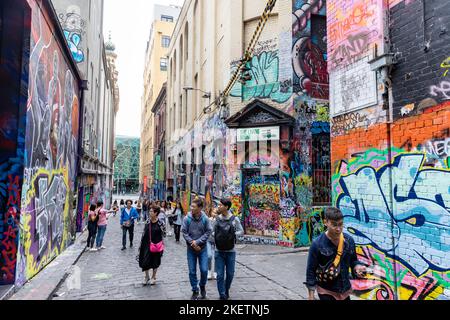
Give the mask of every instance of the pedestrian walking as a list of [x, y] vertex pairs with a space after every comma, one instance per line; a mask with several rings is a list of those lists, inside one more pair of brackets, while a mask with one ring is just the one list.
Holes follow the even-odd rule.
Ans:
[[103, 242], [107, 227], [108, 213], [108, 211], [103, 207], [104, 205], [103, 200], [98, 200], [97, 205], [96, 213], [98, 216], [98, 221], [97, 223], [98, 229], [96, 241], [96, 250], [105, 249], [107, 248], [103, 246]]
[[119, 208], [121, 212], [125, 207], [125, 202], [122, 198], [120, 202], [120, 207]]
[[116, 199], [113, 203], [112, 209], [113, 213], [113, 216], [114, 218], [119, 210], [119, 206], [117, 201]]
[[97, 207], [95, 204], [91, 204], [89, 209], [88, 218], [88, 229], [87, 248], [91, 251], [97, 251], [94, 247], [95, 240], [97, 232], [98, 227], [97, 222], [98, 224], [99, 217], [96, 212]]
[[163, 200], [161, 203], [161, 211], [163, 211], [165, 215], [165, 222], [167, 233], [168, 236], [171, 237], [173, 236], [172, 225], [173, 227], [173, 222], [172, 222], [170, 217], [171, 209], [169, 206], [167, 201]]
[[137, 201], [136, 209], [138, 213], [138, 221], [139, 225], [141, 223], [142, 215], [142, 205], [140, 200]]
[[126, 239], [127, 231], [129, 234], [130, 248], [134, 247], [133, 246], [134, 230], [135, 221], [138, 217], [138, 214], [135, 208], [132, 207], [133, 203], [133, 201], [128, 199], [126, 203], [127, 207], [122, 210], [121, 215], [120, 224], [123, 232], [122, 239], [122, 250], [126, 250]]
[[147, 222], [149, 210], [149, 200], [145, 199], [143, 202], [142, 209], [142, 216], [143, 214], [142, 220], [145, 224]]
[[[143, 284], [146, 285], [150, 282], [151, 285], [156, 285], [156, 280], [157, 271], [161, 264], [162, 257], [164, 252], [164, 242], [163, 240], [166, 235], [165, 225], [157, 218], [160, 212], [160, 207], [153, 207], [150, 211], [150, 220], [145, 226], [139, 250], [139, 266], [145, 274]], [[152, 271], [152, 277], [150, 278], [149, 274], [150, 268]]]
[[232, 205], [231, 201], [225, 198], [220, 201], [217, 210], [218, 215], [217, 215], [214, 228], [214, 239], [216, 248], [215, 255], [215, 264], [217, 275], [217, 286], [219, 294], [221, 300], [230, 300], [230, 290], [235, 272], [236, 256], [235, 245], [237, 237], [243, 235], [244, 233], [240, 220], [233, 215], [230, 210]]
[[[208, 260], [208, 280], [217, 279], [217, 275], [215, 267], [213, 270], [213, 265], [215, 265], [214, 261], [215, 251], [215, 245], [214, 236], [212, 232], [207, 242]], [[216, 218], [217, 209], [210, 209], [207, 214], [211, 225], [212, 230], [215, 230], [214, 229]]]
[[343, 214], [339, 209], [330, 207], [325, 209], [324, 224], [328, 229], [312, 242], [309, 251], [306, 275], [306, 282], [304, 283], [307, 287], [309, 292], [309, 300], [315, 300], [314, 294], [316, 289], [320, 300], [350, 300], [350, 295], [352, 292], [352, 286], [350, 280], [349, 270], [352, 270], [353, 276], [361, 278], [365, 276], [368, 271], [365, 264], [357, 260], [357, 258], [354, 239], [349, 235], [343, 233]]
[[184, 211], [180, 202], [178, 202], [175, 204], [176, 206], [173, 211], [174, 219], [174, 226], [175, 240], [178, 244], [180, 241], [180, 239], [181, 227], [183, 223], [183, 218], [184, 220], [185, 215]]
[[[194, 199], [191, 205], [191, 212], [185, 217], [181, 231], [187, 244], [187, 256], [189, 271], [189, 277], [192, 290], [192, 300], [198, 300], [199, 296], [199, 284], [200, 286], [200, 292], [202, 300], [207, 298], [206, 289], [208, 270], [208, 257], [206, 245], [208, 239], [212, 232], [212, 229], [208, 218], [203, 211], [203, 201], [200, 199]], [[197, 260], [200, 268], [200, 282], [198, 281], [197, 274]]]

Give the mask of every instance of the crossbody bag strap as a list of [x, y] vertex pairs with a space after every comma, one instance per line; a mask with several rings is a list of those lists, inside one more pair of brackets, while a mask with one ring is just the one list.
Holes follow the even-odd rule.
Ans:
[[343, 253], [344, 245], [344, 236], [345, 235], [341, 234], [337, 251], [337, 254], [333, 262], [334, 267], [337, 268], [340, 263], [341, 258]]

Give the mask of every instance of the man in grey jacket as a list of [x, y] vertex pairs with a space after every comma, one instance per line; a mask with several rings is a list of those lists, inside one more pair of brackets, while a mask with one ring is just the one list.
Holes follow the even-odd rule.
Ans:
[[[191, 212], [185, 217], [181, 231], [187, 244], [187, 256], [189, 271], [189, 277], [193, 293], [191, 299], [194, 300], [198, 300], [199, 296], [199, 290], [198, 285], [200, 284], [200, 294], [202, 299], [206, 299], [206, 288], [208, 272], [208, 256], [206, 244], [208, 239], [212, 232], [212, 228], [209, 220], [203, 210], [203, 201], [199, 199], [194, 199], [191, 205]], [[199, 282], [197, 276], [197, 262], [198, 260], [200, 271], [200, 283]]]
[[238, 236], [244, 235], [244, 231], [239, 218], [234, 216], [230, 211], [232, 204], [229, 199], [222, 199], [219, 204], [217, 209], [219, 216], [216, 217], [215, 227], [213, 232], [216, 246], [215, 257], [215, 263], [217, 275], [217, 284], [219, 295], [221, 300], [229, 300], [229, 292], [234, 277], [236, 258], [235, 244]]

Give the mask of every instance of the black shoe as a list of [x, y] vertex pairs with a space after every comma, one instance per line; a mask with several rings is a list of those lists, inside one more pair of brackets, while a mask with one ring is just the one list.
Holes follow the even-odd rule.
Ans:
[[199, 296], [199, 292], [197, 291], [193, 291], [193, 293], [191, 297], [191, 300], [198, 300]]
[[122, 251], [126, 250], [126, 247], [122, 247], [121, 251], [122, 249]]
[[227, 300], [231, 299], [228, 297], [230, 297], [229, 292], [227, 289], [225, 296]]
[[206, 299], [207, 298], [206, 289], [205, 287], [200, 287], [201, 297], [202, 299]]
[[130, 248], [133, 248], [133, 244], [130, 244]]

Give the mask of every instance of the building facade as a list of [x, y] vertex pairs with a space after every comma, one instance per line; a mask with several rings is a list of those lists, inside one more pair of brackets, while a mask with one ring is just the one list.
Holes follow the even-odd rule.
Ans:
[[342, 210], [345, 216], [346, 231], [354, 236], [358, 249], [359, 259], [374, 267], [374, 273], [369, 280], [354, 281], [354, 290], [364, 298], [382, 300], [403, 299], [450, 299], [449, 271], [450, 261], [450, 222], [449, 218], [450, 198], [449, 136], [450, 114], [450, 25], [448, 1], [392, 1], [372, 0], [368, 1], [355, 1], [350, 5], [345, 1], [330, 1], [327, 7], [328, 51], [330, 80], [333, 180], [333, 204]]
[[292, 247], [309, 245], [312, 238], [323, 230], [322, 215], [323, 208], [331, 204], [331, 182], [330, 143], [326, 33], [326, 1], [277, 1], [272, 10], [267, 12], [267, 22], [238, 81], [233, 85], [229, 94], [222, 95], [252, 41], [259, 22], [268, 2], [247, 0], [217, 1], [192, 0], [185, 2], [174, 32], [173, 40], [169, 52], [169, 74], [167, 90], [167, 186], [173, 185], [174, 197], [181, 200], [185, 209], [189, 208], [190, 202], [195, 196], [205, 200], [206, 210], [210, 210], [220, 198], [225, 196], [232, 199], [234, 214], [242, 219], [246, 235], [240, 239], [247, 242], [273, 244]]
[[144, 92], [142, 97], [141, 116], [141, 153], [139, 178], [141, 189], [141, 196], [148, 198], [154, 198], [158, 187], [157, 173], [161, 156], [160, 151], [154, 148], [156, 143], [155, 134], [155, 116], [152, 110], [164, 84], [167, 80], [167, 53], [174, 27], [180, 11], [180, 7], [155, 5], [149, 41], [147, 43], [146, 56], [144, 72]]
[[75, 196], [77, 203], [77, 232], [82, 231], [86, 225], [89, 204], [102, 199], [107, 207], [111, 206], [113, 181], [113, 161], [115, 118], [118, 111], [119, 97], [117, 82], [117, 71], [115, 67], [115, 60], [114, 45], [109, 41], [105, 48], [103, 33], [103, 22], [104, 0], [89, 1], [87, 5], [85, 0], [51, 0], [56, 10], [69, 47], [85, 82], [86, 90], [82, 100], [83, 105], [81, 146], [80, 175]]
[[[154, 180], [152, 198], [157, 199], [167, 199], [168, 196], [173, 196], [171, 189], [166, 191], [165, 172], [166, 174], [165, 165], [166, 154], [165, 139], [166, 129], [165, 125], [166, 121], [167, 83], [164, 83], [153, 107], [152, 110], [154, 121], [154, 130], [153, 139], [154, 143], [153, 146], [155, 157], [153, 161], [154, 167]], [[146, 193], [145, 187], [143, 192]]]

